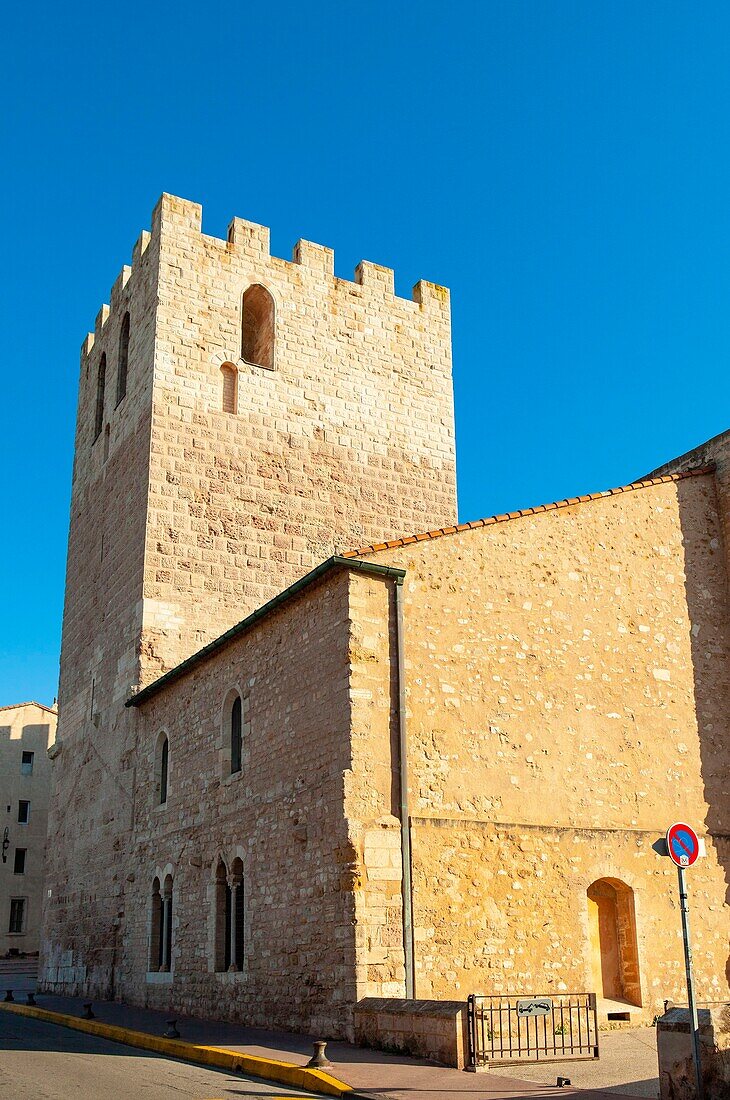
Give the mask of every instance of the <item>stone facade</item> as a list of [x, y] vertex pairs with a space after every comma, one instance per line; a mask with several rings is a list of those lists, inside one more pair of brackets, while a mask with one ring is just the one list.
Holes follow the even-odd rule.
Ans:
[[[596, 989], [587, 889], [599, 879], [626, 885], [632, 894], [636, 942], [625, 953], [622, 990], [604, 991], [609, 1000], [628, 1000], [650, 1019], [666, 999], [680, 1000], [685, 979], [674, 867], [650, 848], [674, 819], [693, 821], [706, 840], [707, 856], [691, 872], [695, 965], [702, 999], [715, 1000], [727, 995], [728, 911], [724, 903], [730, 872], [730, 806], [727, 801], [730, 652], [726, 565], [714, 475], [708, 472], [510, 518], [453, 534], [415, 540], [361, 556], [407, 569], [404, 587], [409, 770], [412, 828], [416, 996], [423, 997]], [[389, 733], [394, 672], [388, 610], [381, 587], [358, 575], [357, 645], [352, 654], [354, 764], [345, 795], [348, 818], [367, 838], [374, 822], [396, 833]], [[394, 955], [379, 963], [383, 947], [400, 929], [400, 915], [379, 896], [398, 891], [399, 870], [387, 880], [370, 870], [363, 841], [362, 856], [366, 903], [361, 912], [372, 975], [389, 982], [396, 975]]]
[[47, 751], [53, 751], [57, 719], [56, 711], [36, 702], [0, 707], [0, 807], [2, 811], [2, 861], [0, 865], [0, 956], [9, 953], [38, 953], [40, 944], [41, 912], [46, 852], [46, 835], [51, 783], [51, 762]]
[[[366, 998], [464, 999], [469, 992], [542, 994], [596, 989], [609, 1006], [647, 1017], [682, 994], [683, 970], [675, 875], [650, 846], [677, 816], [698, 826], [708, 852], [690, 878], [699, 996], [714, 1001], [727, 995], [730, 828], [727, 803], [730, 634], [721, 439], [712, 452], [635, 486], [456, 528], [448, 296], [440, 287], [419, 283], [413, 303], [393, 296], [392, 272], [362, 263], [353, 284], [334, 277], [330, 250], [299, 241], [292, 264], [269, 256], [267, 230], [236, 219], [225, 242], [200, 234], [200, 207], [165, 195], [83, 354], [61, 677], [60, 753], [51, 827], [56, 835], [46, 910], [42, 987], [339, 1035], [353, 1035], [354, 1005]], [[128, 389], [116, 408], [98, 398], [100, 356], [107, 354], [106, 385], [114, 389], [115, 351], [130, 311]]]
[[[696, 1100], [696, 1077], [692, 1052], [692, 1023], [688, 1009], [672, 1008], [657, 1020], [657, 1043], [659, 1067], [660, 1100]], [[730, 1003], [721, 1003], [700, 1007], [698, 1011], [700, 1054], [704, 1100], [725, 1100], [730, 1093]]]
[[[432, 516], [447, 524], [456, 514], [449, 292], [431, 283], [418, 282], [412, 302], [394, 296], [392, 270], [361, 262], [354, 283], [334, 277], [332, 250], [299, 240], [291, 263], [268, 254], [268, 229], [234, 218], [226, 241], [201, 234], [201, 206], [164, 194], [153, 215], [151, 233], [143, 233], [82, 348], [59, 694], [61, 746], [51, 827], [58, 840], [51, 855], [45, 938], [49, 986], [113, 996], [125, 932], [125, 884], [131, 860], [139, 728], [123, 702], [135, 691], [221, 633], [337, 549], [419, 528]], [[273, 369], [242, 360], [243, 293], [261, 285], [273, 299]], [[237, 413], [223, 412], [224, 365], [235, 368]], [[125, 324], [129, 332], [125, 393], [118, 386]]]

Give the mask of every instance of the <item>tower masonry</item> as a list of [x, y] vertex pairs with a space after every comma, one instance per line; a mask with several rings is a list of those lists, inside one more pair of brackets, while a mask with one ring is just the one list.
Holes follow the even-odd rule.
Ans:
[[129, 856], [133, 824], [137, 712], [123, 707], [130, 696], [256, 609], [331, 554], [456, 522], [455, 454], [448, 291], [430, 282], [418, 282], [411, 301], [395, 296], [393, 271], [370, 262], [359, 263], [353, 282], [335, 277], [333, 250], [300, 239], [290, 262], [270, 255], [268, 229], [235, 217], [224, 240], [202, 234], [200, 205], [164, 194], [154, 211], [151, 232], [142, 234], [82, 348], [61, 663], [58, 739], [45, 912], [42, 978], [46, 989], [115, 995], [115, 969], [125, 938], [125, 891], [136, 873]]

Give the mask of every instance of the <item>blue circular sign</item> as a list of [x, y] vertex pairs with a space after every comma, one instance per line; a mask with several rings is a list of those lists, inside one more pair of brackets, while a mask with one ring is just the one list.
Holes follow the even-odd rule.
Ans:
[[685, 868], [693, 865], [699, 856], [699, 840], [694, 830], [685, 823], [679, 822], [671, 825], [667, 831], [666, 838], [668, 853], [673, 862], [680, 867]]

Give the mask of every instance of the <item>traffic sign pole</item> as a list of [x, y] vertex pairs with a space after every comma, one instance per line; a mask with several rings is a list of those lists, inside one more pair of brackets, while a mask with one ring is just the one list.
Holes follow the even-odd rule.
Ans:
[[678, 866], [678, 879], [687, 986], [692, 1038], [692, 1047], [696, 1087], [696, 1100], [704, 1100], [704, 1095], [702, 1077], [699, 1026], [694, 987], [693, 964], [690, 935], [688, 903], [686, 881], [686, 872], [684, 866]]

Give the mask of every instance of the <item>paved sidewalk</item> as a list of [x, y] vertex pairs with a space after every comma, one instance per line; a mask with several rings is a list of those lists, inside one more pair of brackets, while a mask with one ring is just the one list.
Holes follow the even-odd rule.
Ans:
[[[597, 1089], [556, 1088], [495, 1073], [471, 1074], [439, 1066], [422, 1060], [368, 1050], [343, 1042], [328, 1042], [327, 1052], [333, 1064], [330, 1073], [349, 1084], [361, 1096], [379, 1100], [499, 1100], [533, 1100], [574, 1097], [583, 1100], [616, 1100], [616, 1093]], [[175, 1015], [182, 1040], [203, 1045], [224, 1047], [239, 1052], [272, 1058], [304, 1065], [312, 1053], [312, 1038], [283, 1031], [251, 1028], [227, 1022], [210, 1021], [146, 1009], [136, 1008], [112, 1002], [94, 1002], [94, 1012], [99, 1021], [159, 1036], [167, 1029], [167, 1018]], [[47, 1010], [79, 1016], [85, 999], [38, 994], [36, 1002]], [[25, 996], [18, 996], [19, 1004], [24, 1002]]]

